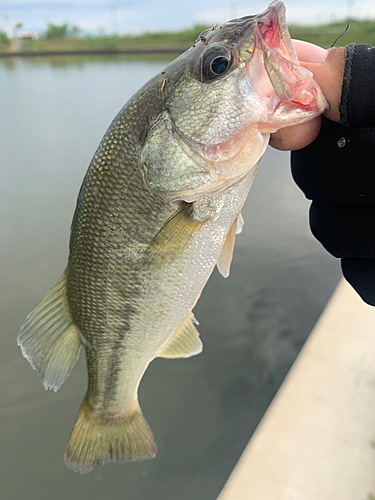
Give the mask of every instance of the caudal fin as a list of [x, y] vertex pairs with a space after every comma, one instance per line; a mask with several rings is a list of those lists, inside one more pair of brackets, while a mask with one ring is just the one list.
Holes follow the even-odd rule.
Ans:
[[107, 418], [96, 416], [86, 397], [82, 404], [74, 427], [71, 434], [64, 459], [67, 466], [76, 472], [83, 473], [91, 472], [95, 466], [102, 466], [109, 462], [128, 462], [145, 460], [154, 458], [157, 450], [152, 433], [146, 421], [138, 404], [133, 412], [125, 417]]

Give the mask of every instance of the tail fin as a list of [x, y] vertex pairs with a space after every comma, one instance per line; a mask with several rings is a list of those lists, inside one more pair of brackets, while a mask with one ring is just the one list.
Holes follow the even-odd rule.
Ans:
[[83, 473], [91, 472], [95, 466], [102, 466], [109, 462], [124, 462], [139, 461], [154, 458], [157, 450], [152, 433], [146, 421], [138, 404], [133, 412], [125, 417], [107, 418], [96, 416], [88, 401], [86, 396], [82, 404], [74, 427], [71, 434], [64, 459], [67, 466], [76, 472]]
[[28, 316], [21, 327], [17, 340], [23, 354], [37, 372], [45, 389], [52, 389], [56, 392], [66, 379], [77, 361], [81, 344], [80, 331], [73, 321], [68, 302], [66, 290], [66, 275], [64, 274], [56, 284]]

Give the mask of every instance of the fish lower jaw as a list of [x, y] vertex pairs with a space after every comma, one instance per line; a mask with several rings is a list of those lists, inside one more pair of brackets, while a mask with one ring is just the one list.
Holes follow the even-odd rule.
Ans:
[[[262, 155], [259, 155], [259, 159], [247, 169], [243, 169], [237, 176], [229, 178], [220, 178], [217, 174], [213, 183], [209, 186], [203, 189], [188, 191], [177, 193], [167, 193], [163, 196], [167, 202], [178, 203], [178, 202], [193, 203], [202, 198], [208, 198], [215, 199], [219, 197], [237, 186], [249, 176], [254, 176], [258, 168], [259, 160]], [[269, 141], [269, 135], [267, 133], [264, 147], [264, 151]]]
[[214, 171], [215, 176], [222, 181], [227, 181], [234, 179], [243, 178], [257, 163], [263, 154], [268, 143], [269, 138], [267, 132], [266, 134], [259, 132], [258, 128], [253, 128], [251, 132], [248, 134], [247, 139], [242, 148], [237, 155], [232, 158], [228, 161], [209, 162], [210, 170]]
[[293, 100], [287, 101], [282, 100], [275, 94], [269, 96], [267, 105], [269, 120], [258, 123], [259, 131], [263, 134], [267, 133], [271, 134], [282, 128], [288, 127], [301, 124], [311, 120], [317, 117], [328, 110], [328, 104], [321, 91], [314, 82], [310, 88], [306, 89], [306, 93], [301, 94], [297, 93]]
[[207, 167], [206, 176], [208, 175], [210, 180], [199, 187], [195, 189], [171, 192], [163, 192], [163, 198], [168, 202], [184, 202], [191, 203], [203, 197], [207, 197], [215, 198], [231, 189], [244, 179], [254, 168], [263, 154], [269, 141], [269, 133], [260, 133], [256, 125], [252, 125], [234, 135], [228, 140], [222, 143], [214, 144], [202, 144], [193, 141], [181, 135], [180, 136], [185, 143], [199, 158], [198, 163], [203, 160]]
[[[225, 161], [206, 161], [210, 172], [215, 181], [210, 187], [206, 194], [212, 197], [216, 197], [231, 189], [243, 180], [257, 165], [267, 146], [269, 141], [269, 133], [260, 133], [257, 128], [252, 127], [251, 133], [247, 133], [246, 139], [241, 150], [234, 156], [230, 159]], [[190, 201], [185, 198], [184, 201]]]
[[254, 143], [257, 139], [257, 129], [255, 125], [251, 124], [233, 135], [226, 141], [219, 143], [203, 145], [205, 144], [196, 144], [196, 151], [215, 171], [215, 165], [233, 162], [239, 156], [250, 142], [254, 148]]

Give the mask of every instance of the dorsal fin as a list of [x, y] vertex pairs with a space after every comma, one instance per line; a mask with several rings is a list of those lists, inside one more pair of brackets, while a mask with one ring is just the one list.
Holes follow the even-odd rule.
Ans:
[[66, 273], [60, 279], [28, 316], [21, 327], [17, 340], [23, 354], [37, 372], [45, 389], [52, 389], [56, 392], [66, 379], [77, 361], [81, 345], [82, 336], [78, 328], [73, 321], [69, 307], [66, 289]]
[[199, 337], [199, 334], [192, 321], [196, 322], [196, 321], [192, 313], [176, 333], [170, 342], [158, 356], [166, 358], [186, 358], [200, 353], [203, 349], [203, 345]]

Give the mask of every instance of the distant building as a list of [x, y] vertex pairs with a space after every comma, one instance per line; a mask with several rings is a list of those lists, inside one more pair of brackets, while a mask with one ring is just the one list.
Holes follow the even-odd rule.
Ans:
[[24, 32], [18, 32], [14, 38], [21, 40], [36, 40], [40, 38], [40, 35], [36, 32], [28, 32], [22, 31]]

